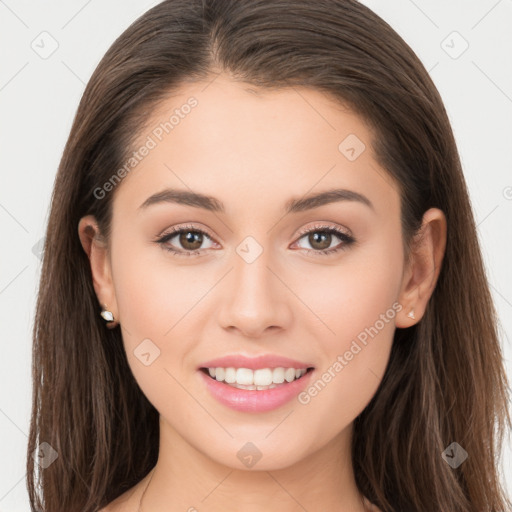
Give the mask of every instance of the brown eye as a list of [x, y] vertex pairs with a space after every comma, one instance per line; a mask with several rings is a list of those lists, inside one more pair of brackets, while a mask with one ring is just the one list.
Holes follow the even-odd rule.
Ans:
[[192, 231], [186, 230], [188, 231], [182, 231], [179, 235], [179, 241], [181, 245], [185, 250], [189, 250], [193, 251], [198, 249], [201, 247], [203, 240], [203, 233], [196, 231]]
[[308, 241], [313, 248], [320, 250], [328, 249], [331, 245], [332, 235], [331, 233], [315, 231], [308, 235]]
[[[346, 248], [355, 242], [355, 238], [339, 229], [331, 226], [316, 226], [309, 230], [303, 231], [299, 240], [306, 239], [312, 249], [304, 248], [308, 253], [319, 254], [330, 254]], [[337, 246], [331, 247], [333, 240], [337, 238], [342, 241]]]
[[[159, 244], [166, 250], [173, 253], [178, 256], [190, 256], [200, 253], [202, 249], [207, 249], [212, 247], [211, 238], [208, 233], [198, 228], [185, 226], [176, 228], [169, 233], [164, 235], [156, 241]], [[210, 246], [204, 247], [204, 242], [208, 240], [210, 241]]]

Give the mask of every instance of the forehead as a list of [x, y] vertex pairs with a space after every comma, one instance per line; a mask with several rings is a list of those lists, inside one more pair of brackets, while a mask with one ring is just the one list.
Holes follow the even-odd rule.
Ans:
[[388, 174], [375, 161], [371, 145], [374, 134], [361, 118], [345, 106], [320, 91], [298, 87], [264, 90], [219, 75], [209, 80], [184, 84], [157, 105], [136, 139], [133, 150], [142, 154], [116, 191], [116, 203], [123, 208], [135, 210], [152, 194], [168, 187], [192, 190], [217, 197], [226, 205], [226, 212], [232, 214], [250, 208], [280, 209], [294, 197], [301, 197], [308, 193], [333, 188], [347, 188], [371, 198], [372, 203], [381, 208], [397, 207], [397, 190]]

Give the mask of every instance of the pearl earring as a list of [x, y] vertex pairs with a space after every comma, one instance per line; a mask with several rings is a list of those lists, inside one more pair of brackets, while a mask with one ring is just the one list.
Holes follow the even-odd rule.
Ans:
[[103, 319], [107, 322], [107, 327], [111, 329], [117, 326], [118, 322], [114, 319], [114, 316], [112, 312], [108, 310], [106, 305], [105, 305], [102, 310], [100, 314]]

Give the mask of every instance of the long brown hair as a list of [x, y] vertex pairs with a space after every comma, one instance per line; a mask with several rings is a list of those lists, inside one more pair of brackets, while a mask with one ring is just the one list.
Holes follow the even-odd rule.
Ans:
[[[95, 512], [141, 480], [158, 461], [159, 415], [137, 385], [128, 365], [119, 329], [106, 330], [92, 282], [89, 262], [78, 237], [77, 226], [81, 217], [93, 213], [104, 236], [109, 239], [113, 193], [98, 200], [96, 190], [122, 167], [152, 110], [168, 93], [188, 81], [203, 79], [223, 70], [236, 79], [264, 88], [304, 86], [318, 90], [350, 107], [374, 128], [373, 153], [400, 188], [402, 230], [405, 249], [421, 224], [422, 215], [430, 206], [442, 209], [446, 216], [449, 233], [440, 276], [423, 318], [415, 325], [395, 332], [389, 364], [377, 393], [356, 420], [352, 454], [357, 485], [362, 493], [385, 512], [441, 511], [446, 512], [497, 512], [511, 506], [499, 481], [499, 456], [506, 427], [510, 427], [508, 387], [499, 340], [498, 323], [477, 238], [475, 223], [456, 145], [443, 103], [430, 77], [415, 53], [387, 23], [355, 0], [165, 0], [136, 20], [113, 44], [95, 70], [81, 99], [56, 177], [47, 230], [33, 336], [33, 405], [27, 456], [27, 482], [32, 510], [51, 512]], [[447, 464], [441, 453], [456, 441], [469, 455], [456, 469]], [[59, 456], [45, 468], [31, 456], [41, 443], [47, 443]]]

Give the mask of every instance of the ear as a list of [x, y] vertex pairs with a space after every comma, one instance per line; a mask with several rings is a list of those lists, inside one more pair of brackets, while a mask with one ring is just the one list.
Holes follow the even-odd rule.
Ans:
[[[400, 294], [398, 301], [403, 307], [396, 317], [396, 327], [409, 327], [419, 321], [423, 316], [438, 279], [446, 247], [447, 222], [443, 210], [432, 208], [425, 212], [419, 233], [413, 239], [410, 262], [404, 272]], [[414, 310], [414, 318], [409, 317], [410, 311]]]
[[91, 215], [87, 215], [79, 220], [78, 232], [82, 246], [90, 261], [94, 289], [101, 305], [113, 313], [115, 319], [118, 319], [118, 311], [113, 284], [110, 257], [107, 245], [100, 231], [95, 217]]

